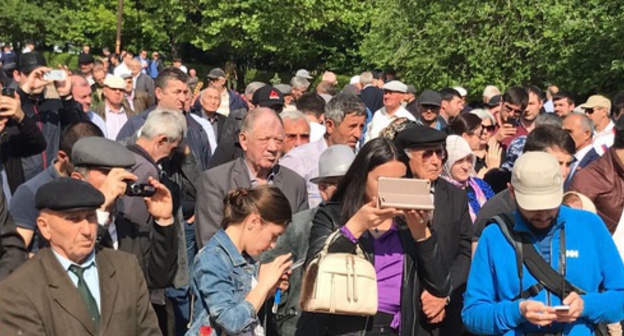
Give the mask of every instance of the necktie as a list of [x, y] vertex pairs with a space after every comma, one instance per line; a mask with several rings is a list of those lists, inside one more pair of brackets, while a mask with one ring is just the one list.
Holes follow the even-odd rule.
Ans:
[[76, 265], [71, 265], [69, 268], [70, 271], [75, 274], [78, 278], [78, 283], [77, 288], [82, 297], [85, 302], [92, 320], [97, 330], [99, 328], [100, 316], [98, 308], [97, 303], [91, 293], [84, 279], [83, 274], [85, 269]]

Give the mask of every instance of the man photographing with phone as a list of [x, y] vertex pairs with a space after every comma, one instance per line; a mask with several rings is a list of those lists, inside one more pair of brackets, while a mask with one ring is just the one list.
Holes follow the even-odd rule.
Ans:
[[13, 178], [9, 177], [9, 183], [13, 191], [23, 182], [30, 179], [40, 172], [46, 169], [52, 162], [56, 158], [60, 143], [60, 134], [63, 129], [77, 121], [88, 121], [88, 116], [82, 112], [80, 107], [74, 100], [71, 94], [71, 81], [68, 77], [66, 68], [60, 70], [65, 73], [65, 77], [54, 77], [65, 79], [53, 81], [44, 79], [45, 75], [54, 69], [48, 67], [43, 55], [35, 51], [20, 55], [18, 64], [19, 76], [19, 87], [17, 91], [25, 116], [33, 121], [41, 131], [47, 145], [45, 149], [22, 159], [21, 166], [21, 182], [18, 175], [15, 182], [10, 182]]
[[480, 238], [471, 267], [462, 315], [464, 324], [472, 333], [494, 335], [512, 334], [535, 335], [594, 335], [596, 324], [617, 322], [624, 319], [624, 266], [610, 235], [601, 219], [593, 213], [561, 206], [563, 193], [563, 177], [557, 159], [547, 152], [526, 152], [516, 162], [513, 169], [510, 191], [518, 209], [512, 213], [499, 215], [495, 222], [487, 226]]
[[4, 87], [0, 84], [1, 91], [0, 100], [0, 139], [2, 168], [5, 170], [8, 180], [8, 184], [5, 188], [5, 195], [9, 196], [24, 180], [20, 157], [26, 157], [43, 151], [46, 147], [46, 141], [41, 132], [34, 121], [26, 117], [22, 107], [21, 100], [15, 89]]

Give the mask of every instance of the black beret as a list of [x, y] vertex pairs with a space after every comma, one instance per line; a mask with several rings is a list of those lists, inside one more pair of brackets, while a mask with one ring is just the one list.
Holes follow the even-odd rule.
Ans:
[[76, 166], [98, 167], [107, 169], [118, 168], [127, 168], [131, 167], [136, 163], [135, 158], [131, 151], [126, 148], [122, 145], [114, 141], [100, 137], [87, 137], [79, 140], [73, 146], [71, 157], [71, 162]]
[[78, 62], [80, 64], [90, 64], [95, 62], [93, 55], [89, 54], [82, 53], [79, 55]]
[[90, 184], [84, 181], [66, 177], [62, 177], [49, 182], [38, 189], [35, 198], [35, 205], [37, 210], [47, 209], [57, 211], [63, 211], [87, 209], [97, 209], [104, 203], [105, 199], [103, 194]]
[[445, 133], [423, 125], [416, 125], [416, 126], [407, 128], [403, 131], [399, 132], [394, 141], [396, 145], [404, 149], [426, 147], [433, 145], [445, 144], [447, 135]]

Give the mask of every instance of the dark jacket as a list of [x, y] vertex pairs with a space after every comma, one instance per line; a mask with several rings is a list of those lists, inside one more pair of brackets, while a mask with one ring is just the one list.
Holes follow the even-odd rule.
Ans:
[[25, 178], [21, 160], [22, 157], [26, 157], [43, 152], [46, 148], [46, 140], [33, 119], [26, 117], [20, 123], [9, 121], [4, 131], [0, 133], [1, 159], [3, 167], [6, 172], [9, 186], [11, 193], [14, 193], [18, 186], [25, 182]]
[[237, 110], [231, 111], [226, 120], [224, 121], [222, 129], [220, 124], [219, 133], [219, 143], [211, 159], [209, 168], [213, 168], [241, 157], [243, 156], [243, 151], [239, 144], [238, 139], [243, 120], [247, 113], [247, 109], [239, 109]]
[[383, 90], [377, 87], [373, 86], [369, 86], [360, 91], [360, 98], [373, 114], [384, 106], [383, 103]]
[[28, 255], [22, 237], [18, 234], [14, 223], [8, 211], [8, 208], [4, 194], [0, 187], [0, 282], [11, 273], [24, 263], [28, 259]]
[[[118, 250], [132, 254], [136, 257], [145, 277], [148, 289], [157, 289], [164, 288], [171, 285], [177, 269], [177, 248], [176, 223], [169, 226], [163, 227], [155, 223], [152, 218], [149, 223], [138, 224], [134, 223], [123, 217], [123, 215], [120, 215], [115, 218], [118, 240]], [[109, 248], [113, 248], [112, 240], [105, 227], [98, 224], [98, 236], [97, 241], [100, 246]]]
[[611, 234], [615, 232], [619, 222], [624, 206], [624, 163], [621, 162], [617, 155], [615, 146], [604, 153], [602, 157], [580, 171], [576, 173], [569, 190], [578, 192], [588, 197], [595, 205], [599, 216], [602, 218]]
[[[433, 295], [439, 297], [446, 297], [450, 291], [450, 280], [448, 269], [439, 267], [443, 263], [442, 254], [438, 241], [439, 233], [433, 233], [431, 237], [421, 242], [415, 242], [406, 224], [399, 219], [399, 235], [404, 253], [403, 274], [401, 293], [401, 336], [407, 336], [420, 335], [419, 321], [421, 317], [420, 296], [423, 289], [427, 290]], [[308, 313], [303, 313], [299, 321], [297, 335], [320, 335], [333, 334], [328, 332], [328, 328], [341, 328], [340, 334], [362, 330], [366, 324], [367, 319], [363, 317], [352, 318], [339, 315], [331, 315]], [[321, 204], [315, 216], [311, 230], [307, 255], [308, 262], [323, 249], [327, 237], [343, 225], [340, 220], [342, 207], [340, 203], [331, 202], [326, 204]], [[329, 247], [329, 253], [355, 253], [356, 245], [346, 237], [341, 235]], [[374, 262], [373, 237], [366, 231], [357, 242], [366, 254], [369, 261]], [[321, 325], [317, 320], [325, 320]], [[368, 319], [371, 326], [372, 319]]]
[[570, 171], [564, 183], [564, 189], [566, 192], [569, 188], [575, 176], [579, 171], [588, 166], [595, 161], [601, 157], [593, 147], [582, 159], [576, 167], [575, 171]]
[[68, 126], [79, 121], [89, 121], [88, 115], [82, 111], [82, 109], [72, 98], [68, 100], [58, 99], [46, 99], [44, 95], [30, 96], [19, 89], [17, 91], [20, 96], [21, 102], [21, 107], [27, 117], [36, 123], [44, 136], [47, 146], [43, 152], [22, 159], [22, 163], [25, 179], [26, 180], [30, 179], [43, 170], [55, 159], [59, 148], [61, 132]]
[[[197, 158], [198, 168], [202, 171], [207, 170], [211, 156], [211, 149], [206, 132], [201, 124], [200, 124], [188, 113], [184, 111], [184, 115], [187, 122], [188, 129], [184, 141], [190, 148], [193, 154]], [[136, 133], [144, 124], [150, 112], [156, 108], [156, 104], [143, 112], [129, 119], [119, 132], [116, 140], [119, 141], [127, 139], [136, 134]]]

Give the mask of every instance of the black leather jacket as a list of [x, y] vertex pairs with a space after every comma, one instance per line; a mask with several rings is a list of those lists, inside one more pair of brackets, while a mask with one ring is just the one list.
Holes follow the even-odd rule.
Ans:
[[[443, 264], [441, 253], [435, 232], [426, 240], [419, 242], [414, 241], [405, 222], [399, 219], [399, 234], [405, 257], [403, 268], [403, 279], [401, 291], [401, 336], [414, 336], [419, 334], [420, 296], [422, 289], [426, 289], [431, 294], [438, 297], [448, 297], [450, 290], [450, 276], [447, 269], [439, 266]], [[310, 243], [307, 255], [308, 262], [321, 251], [328, 236], [341, 227], [340, 214], [342, 206], [340, 203], [331, 202], [326, 204], [321, 204], [314, 219], [310, 237]], [[341, 236], [333, 242], [329, 248], [329, 253], [355, 253], [356, 245], [345, 236]], [[374, 264], [373, 237], [365, 232], [358, 241], [370, 262]], [[316, 314], [307, 314], [306, 318], [302, 316], [298, 330], [296, 335], [324, 335], [323, 331], [317, 330], [313, 331], [305, 327], [307, 319], [314, 319]], [[323, 316], [324, 324], [340, 324], [345, 322], [344, 316], [332, 314], [331, 318], [335, 318], [334, 322], [327, 321], [327, 315]], [[360, 331], [364, 326], [367, 319], [361, 319]], [[318, 330], [318, 321], [309, 325], [316, 325]]]

